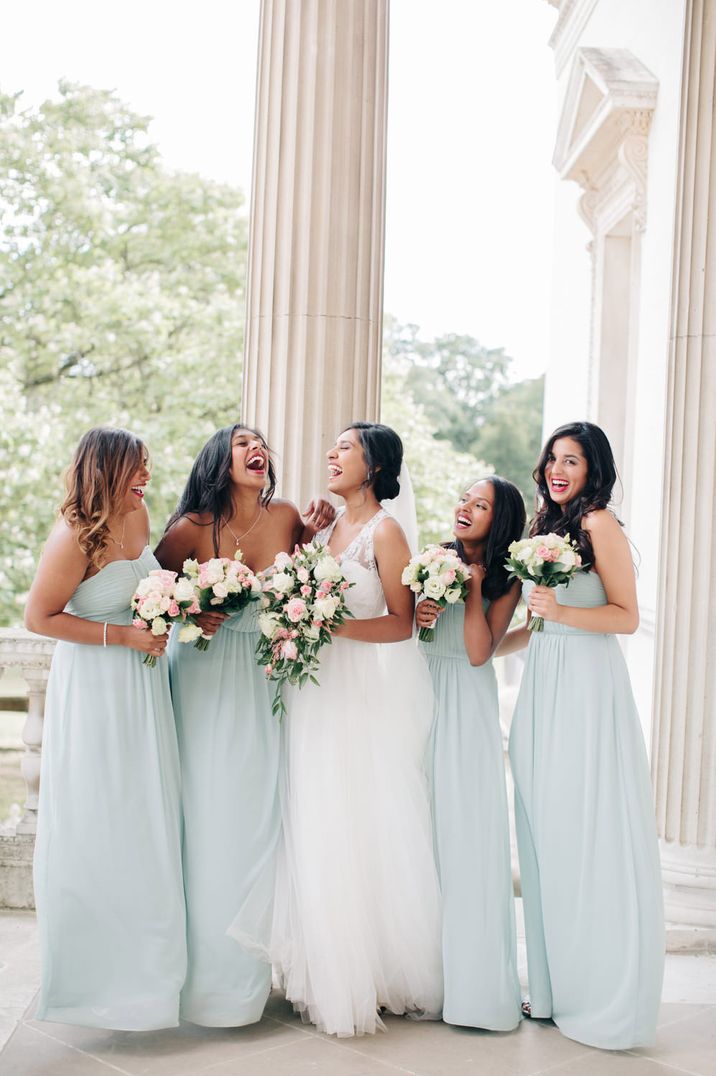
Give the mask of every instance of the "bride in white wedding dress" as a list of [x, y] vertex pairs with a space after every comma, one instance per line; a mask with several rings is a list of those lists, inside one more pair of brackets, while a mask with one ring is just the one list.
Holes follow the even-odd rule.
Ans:
[[[396, 497], [403, 450], [399, 436], [386, 426], [359, 423], [344, 431], [329, 454], [329, 490], [346, 501], [333, 524], [314, 539], [327, 544], [351, 583], [347, 603], [355, 618], [336, 631], [333, 644], [321, 651], [320, 685], [287, 692], [284, 727], [283, 842], [279, 858], [270, 942], [266, 945], [276, 977], [295, 1009], [325, 1032], [344, 1036], [373, 1032], [382, 1025], [378, 1011], [439, 1019], [442, 1003], [439, 888], [434, 859], [424, 753], [432, 717], [432, 686], [426, 664], [411, 639], [414, 596], [399, 580], [410, 553], [403, 531], [378, 501]], [[241, 912], [229, 931], [246, 945], [247, 935], [256, 935]]]

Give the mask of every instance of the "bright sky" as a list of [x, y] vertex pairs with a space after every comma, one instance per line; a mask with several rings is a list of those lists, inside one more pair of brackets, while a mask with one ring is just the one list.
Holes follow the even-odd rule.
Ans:
[[[547, 353], [554, 175], [550, 162], [556, 126], [555, 83], [552, 54], [546, 44], [556, 12], [542, 0], [391, 0], [387, 231], [385, 309], [404, 321], [420, 325], [424, 336], [446, 332], [469, 333], [490, 347], [503, 346], [514, 357], [516, 377], [535, 376], [546, 367]], [[124, 0], [119, 4], [98, 0], [27, 0], [4, 7], [0, 45], [0, 84], [5, 91], [24, 90], [29, 104], [53, 94], [59, 77], [116, 90], [136, 111], [154, 116], [153, 135], [169, 164], [239, 184], [249, 197], [250, 187], [259, 0]]]

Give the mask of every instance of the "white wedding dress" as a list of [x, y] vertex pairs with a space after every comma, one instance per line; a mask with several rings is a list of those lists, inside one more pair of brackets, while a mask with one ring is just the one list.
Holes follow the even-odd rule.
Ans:
[[[282, 785], [283, 831], [269, 941], [264, 947], [274, 966], [274, 975], [297, 1010], [323, 1031], [343, 1036], [373, 1032], [382, 1025], [378, 1009], [439, 1019], [442, 1003], [439, 885], [434, 861], [429, 796], [423, 759], [434, 707], [429, 670], [413, 641], [382, 645], [337, 638], [321, 652], [320, 685], [287, 692]], [[355, 618], [372, 618], [385, 614], [385, 601], [373, 553], [374, 530], [387, 513], [381, 508], [338, 559], [352, 587], [347, 594], [348, 605]], [[258, 934], [250, 906], [241, 912], [229, 931], [245, 945]], [[314, 539], [328, 543], [334, 524]]]

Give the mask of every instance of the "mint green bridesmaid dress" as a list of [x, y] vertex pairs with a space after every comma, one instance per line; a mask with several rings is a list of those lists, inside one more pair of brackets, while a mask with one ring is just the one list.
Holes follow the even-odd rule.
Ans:
[[271, 686], [256, 663], [255, 650], [258, 634], [256, 602], [223, 623], [205, 652], [172, 639], [169, 646], [172, 690], [182, 768], [183, 842], [184, 881], [187, 909], [188, 974], [181, 1000], [181, 1017], [199, 1025], [231, 1027], [260, 1021], [271, 986], [270, 964], [226, 934], [238, 907], [259, 906], [270, 916], [275, 877], [275, 863], [280, 827], [278, 788], [280, 724], [271, 711]]
[[499, 719], [497, 685], [492, 662], [472, 667], [466, 654], [463, 635], [465, 607], [461, 604], [448, 607], [438, 620], [431, 641], [420, 644], [431, 673], [436, 703], [429, 755], [429, 769], [432, 780], [434, 832], [442, 895], [442, 944], [444, 979], [443, 1020], [452, 1024], [502, 1031], [515, 1029], [520, 1021], [520, 989], [517, 971], [514, 905], [503, 745]]
[[[179, 760], [165, 657], [152, 669], [143, 665], [144, 654], [124, 647], [84, 645], [60, 641], [55, 648], [46, 697], [38, 826], [35, 856], [35, 890], [43, 977], [36, 1018], [95, 1027], [139, 1031], [178, 1025], [179, 997], [187, 966], [181, 861]], [[113, 561], [78, 586], [66, 610], [88, 620], [126, 625], [131, 622], [130, 600], [139, 580], [159, 566], [148, 546], [136, 561]]]
[[[663, 975], [664, 945], [662, 888], [647, 756], [625, 662], [616, 636], [576, 629], [546, 620], [543, 633], [532, 633], [511, 732], [510, 754], [515, 784], [516, 821], [525, 916], [531, 1009], [534, 1017], [552, 1017], [564, 1035], [589, 1045], [614, 1050], [648, 1045], [654, 1041]], [[607, 603], [600, 576], [592, 572], [578, 574], [568, 586], [556, 588], [558, 603], [587, 609]]]

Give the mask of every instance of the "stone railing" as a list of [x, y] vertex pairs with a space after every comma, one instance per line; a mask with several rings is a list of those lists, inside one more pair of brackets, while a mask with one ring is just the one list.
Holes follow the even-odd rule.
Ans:
[[21, 629], [0, 629], [0, 676], [10, 669], [19, 672], [27, 687], [28, 710], [22, 733], [25, 749], [20, 768], [25, 782], [26, 792], [22, 816], [15, 826], [0, 829], [0, 907], [29, 908], [34, 906], [32, 883], [32, 859], [37, 820], [46, 685], [55, 641], [34, 635]]
[[23, 815], [16, 828], [18, 834], [34, 834], [36, 830], [45, 698], [45, 694], [51, 659], [55, 643], [49, 639], [34, 635], [21, 629], [0, 629], [0, 672], [11, 669], [19, 671], [27, 686], [28, 708], [22, 734], [25, 750], [21, 765], [21, 772], [27, 787]]

